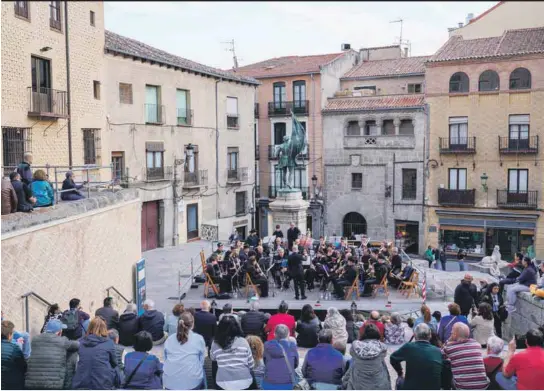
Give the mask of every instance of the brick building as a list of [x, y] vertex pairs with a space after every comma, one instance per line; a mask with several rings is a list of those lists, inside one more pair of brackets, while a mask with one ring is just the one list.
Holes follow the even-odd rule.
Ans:
[[454, 255], [459, 248], [466, 248], [471, 256], [478, 258], [490, 253], [494, 245], [499, 245], [504, 259], [511, 259], [514, 251], [535, 252], [537, 257], [544, 258], [544, 221], [542, 217], [544, 178], [542, 171], [542, 130], [544, 125], [544, 27], [504, 31], [503, 35], [474, 39], [465, 39], [461, 36], [453, 36], [428, 61], [426, 67], [426, 100], [430, 107], [429, 178], [427, 186], [428, 226], [425, 243], [435, 246], [439, 244], [445, 246], [447, 254]]
[[275, 199], [280, 185], [280, 172], [278, 168], [278, 147], [283, 141], [283, 137], [291, 134], [292, 127], [291, 110], [307, 131], [308, 149], [300, 155], [299, 166], [294, 176], [294, 186], [302, 191], [303, 199], [312, 200], [308, 211], [307, 226], [312, 232], [314, 237], [319, 237], [323, 230], [322, 207], [312, 196], [314, 191], [312, 182], [316, 183], [316, 188], [323, 188], [323, 164], [322, 153], [324, 140], [321, 111], [329, 97], [339, 89], [339, 78], [357, 62], [357, 52], [350, 49], [348, 45], [343, 45], [342, 52], [321, 55], [303, 56], [289, 56], [270, 59], [235, 69], [236, 74], [250, 76], [261, 82], [256, 95], [255, 115], [257, 119], [255, 127], [257, 146], [255, 151], [258, 192], [257, 226], [261, 236], [269, 236], [274, 230], [274, 222], [268, 205]]
[[324, 148], [326, 219], [326, 235], [368, 234], [372, 239], [379, 240], [397, 238], [397, 244], [410, 252], [419, 253], [423, 248], [424, 147], [427, 127], [427, 117], [424, 104], [425, 74], [424, 62], [429, 57], [406, 57], [399, 46], [360, 49], [362, 62], [347, 72], [341, 79], [341, 87], [334, 97], [329, 98], [323, 110], [323, 131], [327, 138]]

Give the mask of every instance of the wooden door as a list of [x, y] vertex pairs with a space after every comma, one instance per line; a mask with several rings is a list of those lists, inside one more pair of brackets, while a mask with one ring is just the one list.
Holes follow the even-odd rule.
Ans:
[[154, 249], [158, 247], [158, 201], [153, 201], [151, 202], [144, 202], [142, 206], [142, 252]]
[[198, 220], [198, 204], [191, 204], [187, 206], [187, 239], [189, 240], [194, 239], [199, 237]]

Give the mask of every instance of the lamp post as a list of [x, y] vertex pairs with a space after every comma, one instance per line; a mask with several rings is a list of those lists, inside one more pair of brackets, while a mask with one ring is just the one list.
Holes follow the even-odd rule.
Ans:
[[313, 188], [313, 197], [311, 198], [316, 198], [317, 192], [317, 183], [318, 179], [316, 175], [314, 174], [311, 179]]

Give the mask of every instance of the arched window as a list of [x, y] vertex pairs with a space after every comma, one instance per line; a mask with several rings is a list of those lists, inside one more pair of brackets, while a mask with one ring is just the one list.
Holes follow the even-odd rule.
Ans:
[[356, 212], [350, 212], [345, 215], [343, 219], [343, 236], [350, 236], [352, 232], [357, 235], [358, 234], [367, 234], [367, 224], [365, 218], [360, 214]]
[[402, 119], [400, 125], [399, 130], [399, 134], [402, 135], [414, 135], [414, 125], [411, 119]]
[[357, 121], [349, 121], [347, 127], [347, 133], [345, 133], [349, 136], [360, 136], [360, 129], [359, 122]]
[[531, 89], [531, 73], [525, 68], [517, 68], [510, 74], [509, 87], [511, 90], [522, 89]]
[[465, 72], [457, 72], [451, 76], [450, 81], [449, 92], [451, 93], [468, 92], [469, 90], [469, 79]]
[[500, 84], [499, 77], [496, 72], [491, 70], [487, 70], [482, 73], [479, 78], [479, 91], [495, 91], [499, 90]]

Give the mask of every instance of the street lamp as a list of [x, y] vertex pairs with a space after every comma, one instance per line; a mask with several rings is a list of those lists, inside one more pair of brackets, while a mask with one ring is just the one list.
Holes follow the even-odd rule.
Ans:
[[487, 183], [488, 177], [485, 172], [480, 176], [482, 188], [484, 192], [488, 192], [488, 188]]
[[311, 179], [313, 188], [314, 198], [317, 194], [317, 183], [318, 179], [316, 175], [314, 174]]

